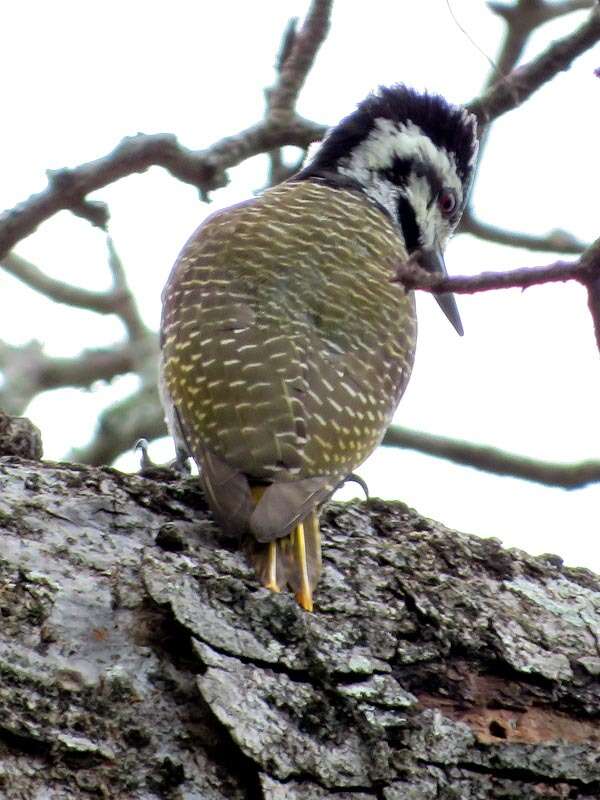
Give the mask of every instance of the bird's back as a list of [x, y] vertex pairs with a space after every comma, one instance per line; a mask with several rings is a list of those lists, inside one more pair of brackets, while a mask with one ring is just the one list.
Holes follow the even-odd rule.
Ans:
[[164, 292], [163, 333], [163, 371], [167, 389], [176, 408], [192, 455], [197, 459], [205, 447], [233, 468], [256, 480], [281, 482], [294, 481], [312, 476], [330, 475], [332, 485], [353, 470], [378, 444], [407, 383], [414, 355], [416, 328], [413, 296], [390, 282], [394, 266], [405, 254], [402, 241], [385, 213], [359, 193], [313, 181], [283, 183], [252, 200], [213, 215], [193, 235], [177, 261]]
[[[477, 151], [475, 118], [464, 109], [400, 84], [376, 91], [333, 128], [297, 176], [250, 201], [214, 215], [199, 228], [183, 251], [169, 279], [163, 299], [162, 358], [162, 394], [169, 426], [181, 454], [191, 453], [197, 461], [213, 516], [226, 531], [244, 535], [250, 558], [263, 585], [276, 592], [289, 585], [302, 608], [310, 610], [321, 567], [319, 511], [338, 483], [356, 468], [380, 442], [409, 378], [414, 356], [416, 325], [413, 295], [392, 281], [397, 265], [408, 257], [435, 274], [446, 274], [443, 251], [464, 207]], [[459, 313], [451, 293], [435, 297], [457, 332], [463, 334]]]

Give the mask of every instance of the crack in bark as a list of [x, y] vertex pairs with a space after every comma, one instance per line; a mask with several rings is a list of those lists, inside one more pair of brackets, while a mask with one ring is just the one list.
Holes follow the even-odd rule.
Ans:
[[[474, 774], [481, 775], [498, 780], [503, 779], [527, 784], [546, 785], [550, 787], [568, 784], [570, 787], [588, 792], [600, 792], [600, 781], [586, 781], [562, 776], [552, 777], [528, 768], [493, 766], [488, 766], [468, 761], [459, 761], [451, 766]], [[419, 759], [420, 762], [447, 772], [449, 765], [433, 760]]]
[[[570, 775], [568, 787], [597, 787], [598, 644], [588, 623], [595, 616], [600, 590], [593, 575], [565, 569], [560, 562], [501, 550], [500, 545], [449, 531], [399, 504], [331, 505], [324, 528], [324, 571], [318, 601], [326, 613], [302, 614], [289, 598], [259, 590], [241, 555], [233, 552], [203, 510], [201, 493], [178, 484], [162, 484], [107, 470], [37, 463], [38, 481], [25, 485], [33, 464], [4, 458], [1, 469], [0, 520], [2, 567], [0, 574], [0, 700], [5, 730], [39, 732], [45, 743], [64, 737], [43, 775], [52, 789], [64, 774], [75, 774], [99, 795], [107, 785], [127, 796], [149, 781], [158, 788], [180, 782], [202, 796], [240, 800], [283, 799], [288, 786], [290, 800], [334, 797], [397, 800], [416, 787], [417, 797], [446, 796], [449, 785], [461, 791], [458, 769], [465, 769], [465, 797], [498, 797], [508, 789], [525, 797], [533, 785], [560, 787], [562, 774]], [[165, 552], [153, 544], [156, 531], [174, 523], [187, 543], [185, 553]], [[0, 731], [2, 760], [18, 771], [25, 753], [10, 748]], [[27, 586], [16, 583], [24, 549], [30, 554]], [[49, 601], [42, 616], [31, 609], [31, 589]], [[555, 654], [567, 667], [552, 680], [546, 659]], [[11, 523], [26, 501], [29, 534]], [[113, 497], [120, 515], [95, 513]], [[42, 778], [22, 776], [24, 796]], [[533, 648], [529, 662], [521, 653], [540, 641], [554, 652]], [[196, 641], [207, 661], [197, 658]]]
[[27, 755], [39, 757], [46, 759], [51, 758], [52, 748], [52, 744], [42, 739], [26, 733], [19, 733], [0, 725], [0, 740], [11, 750]]

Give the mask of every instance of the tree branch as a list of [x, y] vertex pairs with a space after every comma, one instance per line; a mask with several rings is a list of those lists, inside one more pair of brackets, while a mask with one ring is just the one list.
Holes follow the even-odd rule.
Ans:
[[113, 463], [119, 455], [133, 449], [136, 442], [143, 437], [151, 440], [164, 436], [168, 433], [156, 385], [156, 383], [142, 385], [140, 389], [123, 400], [104, 410], [100, 415], [95, 433], [92, 441], [82, 448], [71, 450], [67, 458], [72, 461], [99, 466]]
[[588, 302], [588, 308], [593, 320], [596, 342], [599, 352], [600, 350], [600, 277], [596, 277], [587, 282]]
[[508, 5], [501, 3], [489, 2], [488, 7], [505, 21], [507, 28], [506, 36], [496, 63], [496, 68], [491, 71], [486, 82], [486, 89], [497, 83], [498, 76], [505, 77], [511, 72], [517, 63], [524, 49], [528, 39], [535, 29], [550, 21], [573, 12], [593, 8], [595, 0], [566, 0], [562, 2], [545, 2], [541, 0], [519, 0], [515, 5]]
[[382, 445], [405, 448], [491, 473], [535, 482], [550, 486], [572, 489], [581, 488], [592, 483], [600, 482], [600, 461], [590, 460], [572, 463], [552, 463], [508, 452], [492, 447], [409, 429], [394, 425], [386, 432]]
[[277, 148], [268, 152], [269, 165], [265, 189], [276, 185], [288, 179], [294, 175], [301, 169], [306, 157], [307, 148], [304, 149], [301, 156], [292, 163], [286, 163], [283, 154], [282, 148]]
[[115, 313], [115, 304], [116, 298], [113, 293], [91, 291], [51, 278], [31, 262], [14, 252], [10, 252], [2, 259], [0, 266], [7, 272], [35, 291], [58, 303], [103, 314], [110, 314]]
[[[387, 432], [383, 441], [384, 446], [405, 448], [491, 473], [568, 489], [581, 488], [591, 483], [600, 482], [600, 461], [590, 460], [568, 464], [548, 462], [508, 452], [492, 447], [409, 429], [399, 426], [392, 426]], [[94, 439], [83, 448], [72, 451], [68, 458], [78, 462], [96, 465], [111, 464], [124, 452], [133, 448], [135, 442], [141, 438], [153, 439], [167, 435], [167, 430], [157, 391], [154, 386], [143, 386], [139, 391], [102, 413]]]
[[[566, 0], [565, 2], [549, 3], [542, 0], [518, 0], [513, 6], [500, 3], [488, 3], [490, 9], [503, 18], [507, 26], [506, 34], [494, 65], [490, 71], [484, 85], [485, 90], [490, 90], [514, 69], [531, 35], [536, 28], [556, 18], [575, 11], [593, 7], [595, 0]], [[470, 207], [466, 207], [458, 232], [468, 232], [484, 240], [506, 245], [521, 247], [542, 252], [558, 252], [579, 254], [587, 247], [567, 232], [555, 231], [546, 236], [535, 236], [508, 231], [482, 222], [475, 218]], [[479, 172], [491, 125], [480, 125], [479, 136], [479, 156], [475, 170], [474, 183]]]
[[48, 188], [0, 215], [0, 258], [4, 258], [16, 243], [30, 234], [44, 221], [62, 210], [71, 210], [80, 206], [86, 195], [131, 174], [145, 171], [152, 166], [162, 166], [178, 179], [197, 186], [205, 199], [209, 192], [227, 185], [226, 170], [250, 157], [282, 145], [294, 145], [304, 147], [323, 136], [325, 127], [295, 116], [288, 124], [262, 122], [234, 136], [224, 138], [205, 150], [193, 152], [182, 147], [174, 136], [168, 134], [140, 135], [124, 139], [110, 154], [74, 168], [51, 173]]
[[125, 139], [108, 155], [72, 169], [64, 169], [48, 173], [48, 187], [13, 209], [5, 212], [0, 217], [0, 254], [4, 255], [20, 240], [35, 230], [40, 223], [59, 211], [80, 207], [87, 194], [130, 174], [147, 170], [151, 165], [161, 165], [181, 180], [198, 186], [209, 187], [216, 178], [216, 170], [203, 155], [192, 152], [181, 147], [173, 135], [157, 134], [149, 136], [140, 135]]
[[560, 72], [568, 68], [573, 61], [600, 40], [600, 6], [596, 4], [585, 22], [574, 31], [550, 45], [543, 53], [527, 64], [515, 70], [509, 75], [499, 81], [480, 96], [466, 105], [476, 116], [481, 126], [485, 126], [503, 114], [519, 106], [535, 92]]
[[131, 341], [141, 341], [149, 336], [150, 332], [142, 320], [136, 301], [129, 286], [123, 265], [114, 245], [112, 238], [108, 235], [107, 242], [109, 265], [113, 279], [113, 289], [111, 294], [115, 300], [114, 313], [118, 315], [127, 330], [128, 336]]
[[21, 414], [33, 398], [41, 392], [63, 387], [89, 388], [97, 381], [108, 381], [120, 374], [141, 373], [150, 369], [155, 375], [158, 356], [158, 342], [155, 334], [148, 334], [146, 339], [132, 343], [105, 349], [85, 350], [75, 358], [55, 358], [45, 355], [39, 342], [31, 342], [25, 346], [17, 347], [0, 342], [0, 369], [4, 379], [0, 392], [0, 407], [12, 414]]
[[569, 280], [576, 280], [587, 286], [600, 274], [600, 238], [585, 251], [578, 261], [572, 262], [559, 261], [547, 266], [517, 269], [500, 272], [486, 272], [471, 276], [445, 276], [429, 273], [410, 260], [398, 266], [395, 280], [402, 283], [408, 288], [437, 293], [452, 292], [462, 294], [471, 294], [483, 291], [511, 288], [528, 288], [534, 285], [552, 282], [563, 282]]
[[333, 0], [313, 0], [303, 25], [299, 31], [293, 31], [288, 27], [280, 53], [277, 83], [267, 92], [268, 110], [268, 118], [274, 121], [283, 122], [293, 114], [299, 93], [314, 62], [317, 53], [328, 33]]
[[[293, 115], [298, 95], [313, 64], [317, 51], [328, 34], [332, 4], [332, 0], [313, 2], [300, 32], [296, 30], [298, 19], [294, 18], [289, 21], [284, 32], [277, 59], [277, 71], [278, 75], [275, 85], [265, 91], [267, 106], [266, 117], [274, 122], [283, 121]], [[301, 166], [303, 158], [296, 164], [289, 166], [284, 162], [281, 146], [268, 151], [269, 163], [267, 186], [274, 186], [294, 174]]]
[[588, 293], [588, 306], [593, 322], [597, 346], [600, 351], [600, 239], [597, 239], [582, 255], [578, 261], [572, 263], [559, 261], [545, 267], [524, 268], [500, 272], [487, 272], [472, 276], [443, 276], [439, 274], [434, 275], [421, 268], [413, 259], [398, 266], [393, 280], [402, 283], [408, 289], [419, 289], [433, 293], [447, 293], [472, 294], [477, 292], [510, 288], [524, 288], [545, 283], [576, 280], [585, 286]]
[[402, 265], [398, 270], [397, 280], [409, 288], [430, 292], [435, 294], [451, 292], [461, 294], [472, 294], [485, 291], [514, 288], [524, 289], [536, 285], [553, 282], [564, 282], [570, 280], [578, 280], [584, 283], [584, 272], [578, 261], [573, 263], [558, 261], [548, 266], [523, 268], [498, 272], [485, 272], [470, 276], [445, 276], [430, 273], [413, 264]]
[[569, 232], [557, 229], [552, 231], [545, 235], [534, 235], [504, 229], [481, 221], [474, 217], [472, 210], [468, 207], [463, 214], [457, 233], [469, 233], [480, 239], [512, 247], [523, 248], [539, 252], [552, 252], [578, 255], [582, 253], [588, 245], [578, 239]]
[[2, 542], [0, 654], [2, 789], [5, 798], [209, 798], [213, 800], [392, 800], [546, 798], [598, 798], [600, 785], [598, 702], [600, 579], [587, 570], [564, 567], [558, 556], [531, 557], [519, 550], [503, 550], [497, 540], [453, 532], [400, 503], [331, 504], [322, 516], [323, 568], [313, 615], [302, 612], [288, 592], [272, 593], [262, 587], [235, 543], [214, 524], [197, 480], [156, 480], [78, 465], [26, 461], [1, 457], [0, 538]]
[[85, 350], [77, 358], [52, 358], [44, 357], [39, 366], [37, 383], [40, 391], [64, 387], [88, 388], [97, 381], [109, 381], [118, 375], [140, 371], [140, 361], [158, 358], [156, 338], [153, 334], [152, 340], [139, 345], [127, 345], [101, 350]]
[[0, 266], [7, 272], [35, 291], [55, 302], [105, 315], [113, 314], [119, 317], [123, 323], [131, 340], [136, 341], [144, 339], [149, 333], [140, 315], [134, 298], [126, 279], [126, 275], [111, 238], [109, 236], [107, 242], [110, 269], [113, 277], [113, 289], [107, 292], [90, 291], [50, 277], [31, 262], [14, 252], [9, 253], [2, 259]]

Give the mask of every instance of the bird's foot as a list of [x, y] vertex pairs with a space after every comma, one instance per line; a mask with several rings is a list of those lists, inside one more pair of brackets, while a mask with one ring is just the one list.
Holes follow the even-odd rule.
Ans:
[[185, 451], [177, 449], [175, 460], [165, 465], [154, 464], [148, 453], [149, 443], [147, 439], [141, 438], [136, 443], [134, 447], [134, 451], [140, 451], [140, 467], [139, 474], [145, 477], [159, 477], [167, 471], [172, 473], [176, 473], [180, 478], [188, 477], [191, 472], [189, 464], [189, 457]]
[[334, 491], [341, 489], [345, 484], [349, 482], [353, 482], [357, 484], [361, 487], [365, 494], [365, 499], [369, 501], [370, 495], [369, 490], [367, 485], [365, 481], [358, 475], [354, 473], [350, 473], [337, 484]]
[[140, 438], [134, 445], [134, 452], [140, 451], [140, 473], [156, 467], [156, 466], [149, 456], [148, 451], [149, 444], [148, 440], [144, 438]]

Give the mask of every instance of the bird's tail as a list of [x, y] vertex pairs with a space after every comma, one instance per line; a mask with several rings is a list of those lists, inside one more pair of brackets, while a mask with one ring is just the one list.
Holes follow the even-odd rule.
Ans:
[[[289, 535], [264, 543], [256, 541], [253, 537], [249, 537], [249, 557], [262, 584], [273, 591], [278, 592], [288, 586], [294, 593], [297, 601], [301, 607], [308, 611], [313, 611], [312, 593], [318, 582], [321, 570], [321, 546], [318, 511], [313, 508], [304, 519], [296, 524]], [[252, 493], [257, 503], [264, 491], [264, 487], [252, 487]]]

